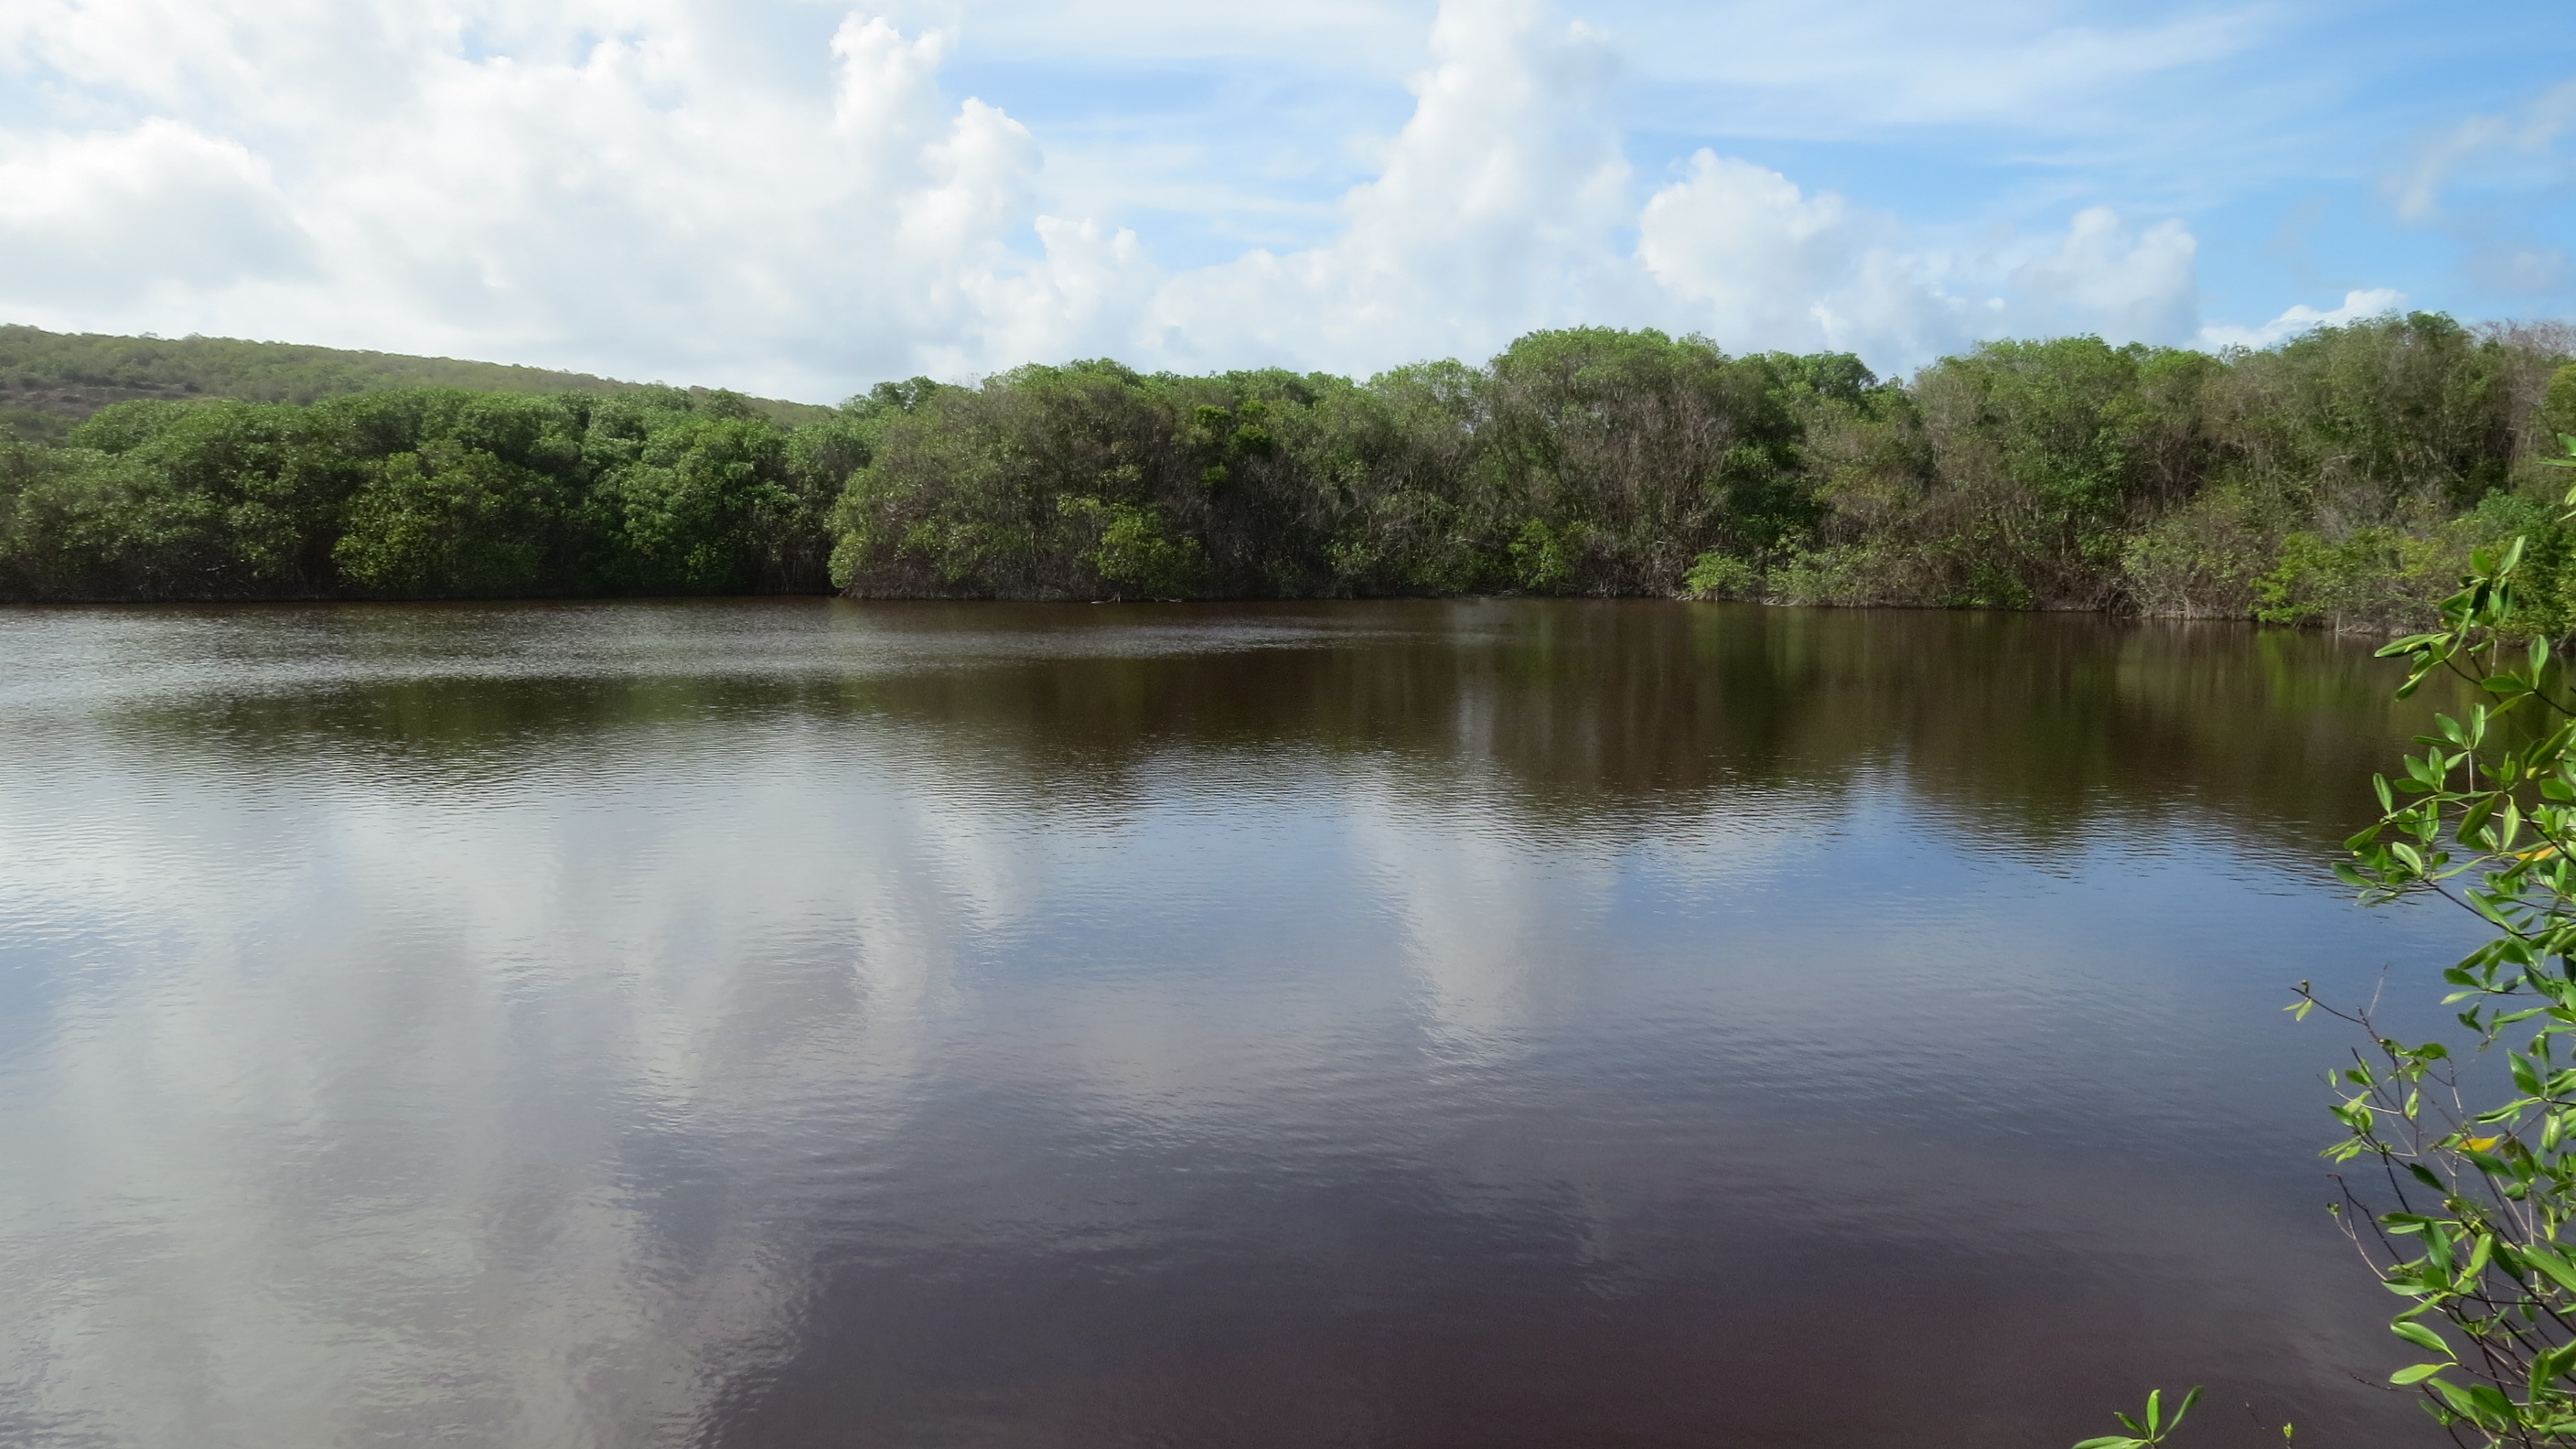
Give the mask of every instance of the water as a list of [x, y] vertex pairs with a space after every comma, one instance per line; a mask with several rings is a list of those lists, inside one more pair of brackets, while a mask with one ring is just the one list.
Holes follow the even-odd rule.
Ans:
[[2430, 1421], [2372, 1381], [2408, 1359], [2325, 1205], [2323, 1071], [2345, 1038], [2279, 1011], [2295, 981], [2413, 1004], [2468, 933], [2431, 911], [2355, 909], [2323, 866], [2414, 721], [2364, 647], [2300, 634], [2053, 618], [1546, 601], [1179, 608], [768, 602], [0, 612], [0, 1442], [45, 1446], [1749, 1446], [2064, 1446], [2156, 1386], [2210, 1385], [2200, 1443], [2425, 1443]]

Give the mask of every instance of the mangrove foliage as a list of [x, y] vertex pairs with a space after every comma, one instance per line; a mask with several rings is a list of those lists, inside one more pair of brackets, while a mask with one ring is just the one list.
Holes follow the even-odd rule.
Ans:
[[1482, 365], [1429, 361], [1361, 380], [1281, 371], [1148, 375], [1107, 360], [1020, 368], [968, 387], [921, 379], [881, 385], [835, 409], [794, 409], [725, 393], [617, 385], [541, 393], [393, 385], [303, 400], [139, 397], [0, 443], [0, 598], [21, 601], [558, 595], [842, 591], [865, 597], [1133, 599], [1519, 594], [1730, 598], [1789, 603], [2107, 610], [2391, 629], [2426, 624], [2474, 548], [2526, 536], [2522, 619], [2545, 633], [2576, 627], [2576, 541], [2557, 520], [2546, 459], [2576, 423], [2576, 346], [2562, 329], [2466, 326], [2421, 313], [2319, 330], [2269, 349], [2220, 355], [2078, 338], [1988, 344], [1896, 380], [1843, 355], [1728, 355], [1706, 340], [1603, 328], [1534, 333]]

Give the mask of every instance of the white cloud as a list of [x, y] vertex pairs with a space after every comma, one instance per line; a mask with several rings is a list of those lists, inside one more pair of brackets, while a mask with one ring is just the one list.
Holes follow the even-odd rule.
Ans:
[[[219, 210], [245, 235], [255, 221], [308, 238], [316, 269], [288, 282], [250, 246], [210, 254], [203, 238], [225, 232], [190, 215], [143, 227], [135, 204], [38, 205], [44, 191], [0, 191], [0, 225], [13, 244], [0, 302], [26, 321], [242, 333], [415, 349], [526, 356], [634, 373], [714, 372], [804, 391], [907, 370], [921, 346], [979, 328], [979, 285], [1024, 265], [1006, 242], [1029, 221], [1040, 156], [1026, 129], [989, 104], [946, 101], [937, 83], [950, 36], [905, 36], [883, 20], [850, 15], [807, 68], [827, 85], [771, 86], [764, 58], [719, 35], [722, 7], [688, 3], [580, 4], [485, 15], [466, 5], [387, 4], [299, 16], [221, 0], [169, 18], [184, 46], [153, 39], [153, 7], [134, 1], [41, 13], [14, 37], [13, 55], [127, 105], [188, 113], [145, 124], [158, 150], [44, 138], [12, 148], [105, 198], [150, 197], [167, 212], [220, 182], [244, 193], [274, 175], [274, 194]], [[33, 237], [134, 281], [153, 275], [113, 250], [118, 241], [189, 251], [188, 292], [102, 302], [25, 266]], [[293, 37], [283, 19], [347, 33], [331, 48]], [[136, 63], [116, 70], [99, 53], [131, 47]], [[476, 26], [489, 55], [469, 56], [464, 35]], [[215, 132], [185, 154], [169, 138]]]
[[2199, 315], [2193, 266], [2198, 242], [2181, 222], [2167, 219], [2131, 236], [2111, 207], [2095, 206], [2077, 213], [2059, 247], [2021, 263], [2011, 274], [2013, 297], [2010, 309], [2015, 331], [2042, 334], [2097, 330], [2113, 340], [2179, 340], [2190, 335]]
[[128, 129], [69, 135], [51, 132], [0, 143], [0, 255], [7, 257], [12, 289], [93, 305], [159, 287], [219, 284], [235, 277], [291, 275], [307, 266], [307, 240], [290, 216], [265, 163], [238, 143], [204, 135], [177, 121], [153, 118]]
[[[827, 398], [889, 374], [974, 374], [1030, 360], [1106, 353], [1160, 366], [1303, 365], [1362, 372], [1425, 354], [1479, 356], [1530, 327], [1600, 321], [1712, 332], [1728, 348], [1847, 347], [1896, 368], [2007, 327], [2183, 340], [2197, 329], [2192, 236], [2176, 221], [2131, 230], [2097, 207], [2057, 237], [1985, 233], [1966, 243], [1916, 235], [1894, 217], [1705, 151], [1642, 202], [1610, 100], [1622, 60], [1602, 36], [1526, 0], [1445, 0], [1432, 21], [1409, 120], [1379, 145], [1321, 244], [1169, 270], [1106, 197], [1068, 198], [1047, 174], [1038, 135], [998, 107], [941, 90], [957, 36], [853, 12], [826, 33], [797, 7], [746, 11], [705, 0], [382, 0], [356, 5], [309, 0], [31, 0], [0, 21], [0, 69], [42, 78], [48, 127], [1, 139], [0, 209], [0, 313], [45, 325], [229, 333], [522, 360]], [[1279, 20], [1282, 44], [1385, 28], [1384, 8], [1319, 6]]]
[[1646, 74], [1686, 84], [1724, 110], [1723, 126], [1737, 133], [1848, 137], [1922, 125], [2013, 124], [2063, 136], [2068, 130], [2137, 125], [2135, 113], [2112, 102], [2141, 87], [2171, 87], [2177, 73], [2253, 52], [2279, 27], [2273, 6], [2193, 7], [2171, 14], [2119, 14], [2113, 23], [2087, 23], [2079, 6], [2028, 4], [1934, 7], [1897, 0], [1852, 0], [1833, 6], [1742, 0], [1692, 6], [1687, 17], [1659, 0], [1607, 0], [1616, 33], [1636, 40]]
[[1623, 302], [1630, 282], [1614, 233], [1634, 215], [1627, 194], [1630, 168], [1598, 101], [1615, 73], [1613, 58], [1588, 30], [1546, 23], [1533, 0], [1450, 0], [1432, 29], [1432, 65], [1410, 82], [1418, 106], [1386, 150], [1376, 176], [1344, 197], [1345, 228], [1330, 246], [1280, 256], [1258, 248], [1234, 262], [1171, 278], [1155, 299], [1145, 346], [1185, 356], [1237, 357], [1264, 352], [1367, 369], [1426, 354], [1485, 352], [1532, 326], [1597, 319]]
[[2545, 155], [2559, 136], [2576, 123], [2576, 79], [2557, 85], [2529, 103], [2511, 112], [2470, 117], [2419, 142], [2403, 164], [2385, 180], [2390, 198], [2401, 219], [2424, 223], [2441, 217], [2443, 192], [2465, 168], [2501, 157]]
[[2229, 324], [2212, 324], [2203, 328], [2198, 342], [2208, 348], [2244, 347], [2262, 348], [2323, 326], [2335, 326], [2376, 317], [2405, 309], [2409, 299], [2403, 292], [2387, 288], [2348, 291], [2341, 306], [2325, 311], [2302, 304], [2294, 305], [2267, 323], [2251, 328]]
[[[2445, 230], [2461, 247], [2460, 272], [2477, 290], [2489, 296], [2522, 299], [2564, 294], [2568, 284], [2567, 255], [2547, 237], [2555, 230], [2544, 199], [2549, 191], [2564, 191], [2566, 164], [2559, 154], [2560, 139], [2576, 126], [2576, 81], [2566, 81], [2507, 112], [2472, 116], [2417, 140], [2402, 163], [2382, 178], [2383, 189], [2400, 220]], [[2454, 199], [2459, 192], [2469, 197], [2466, 206]]]
[[1834, 193], [1807, 194], [1780, 173], [1703, 151], [1690, 160], [1686, 176], [1649, 199], [1641, 216], [1639, 258], [1670, 296], [1698, 306], [1700, 325], [1731, 349], [1853, 350], [1884, 365], [1908, 365], [1996, 334], [2099, 333], [2114, 341], [2182, 342], [2197, 326], [2196, 241], [2178, 220], [2159, 222], [2133, 234], [2110, 207], [2078, 212], [2061, 237], [2012, 237], [1999, 244], [1957, 245], [1911, 236], [1893, 215], [1865, 210]]
[[1857, 350], [1881, 360], [1913, 360], [1954, 344], [1977, 330], [1980, 310], [1944, 287], [1945, 260], [1907, 247], [1895, 217], [1865, 210], [1830, 192], [1809, 196], [1781, 173], [1702, 150], [1690, 160], [1685, 177], [1650, 197], [1640, 217], [1638, 259], [1664, 291], [1692, 308], [1694, 324], [1731, 349]]

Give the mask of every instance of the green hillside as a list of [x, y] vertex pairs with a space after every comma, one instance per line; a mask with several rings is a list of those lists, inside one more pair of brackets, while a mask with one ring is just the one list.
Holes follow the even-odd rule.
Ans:
[[[644, 384], [524, 366], [210, 337], [162, 338], [49, 332], [29, 326], [0, 325], [0, 427], [32, 441], [57, 441], [75, 424], [110, 403], [139, 399], [223, 398], [304, 404], [331, 397], [418, 386], [535, 394], [581, 391], [604, 395], [636, 390]], [[830, 408], [772, 399], [752, 399], [754, 407], [783, 425], [829, 417]]]

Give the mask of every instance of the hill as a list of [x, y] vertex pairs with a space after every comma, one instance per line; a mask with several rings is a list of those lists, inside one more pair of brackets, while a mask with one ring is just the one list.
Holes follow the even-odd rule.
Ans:
[[[404, 387], [437, 386], [490, 392], [614, 394], [650, 385], [526, 366], [199, 336], [178, 339], [50, 332], [29, 326], [0, 325], [0, 427], [34, 441], [55, 441], [77, 422], [111, 403], [133, 399], [210, 397], [305, 404], [325, 398]], [[755, 408], [785, 426], [829, 417], [829, 407], [772, 399], [751, 399]]]

